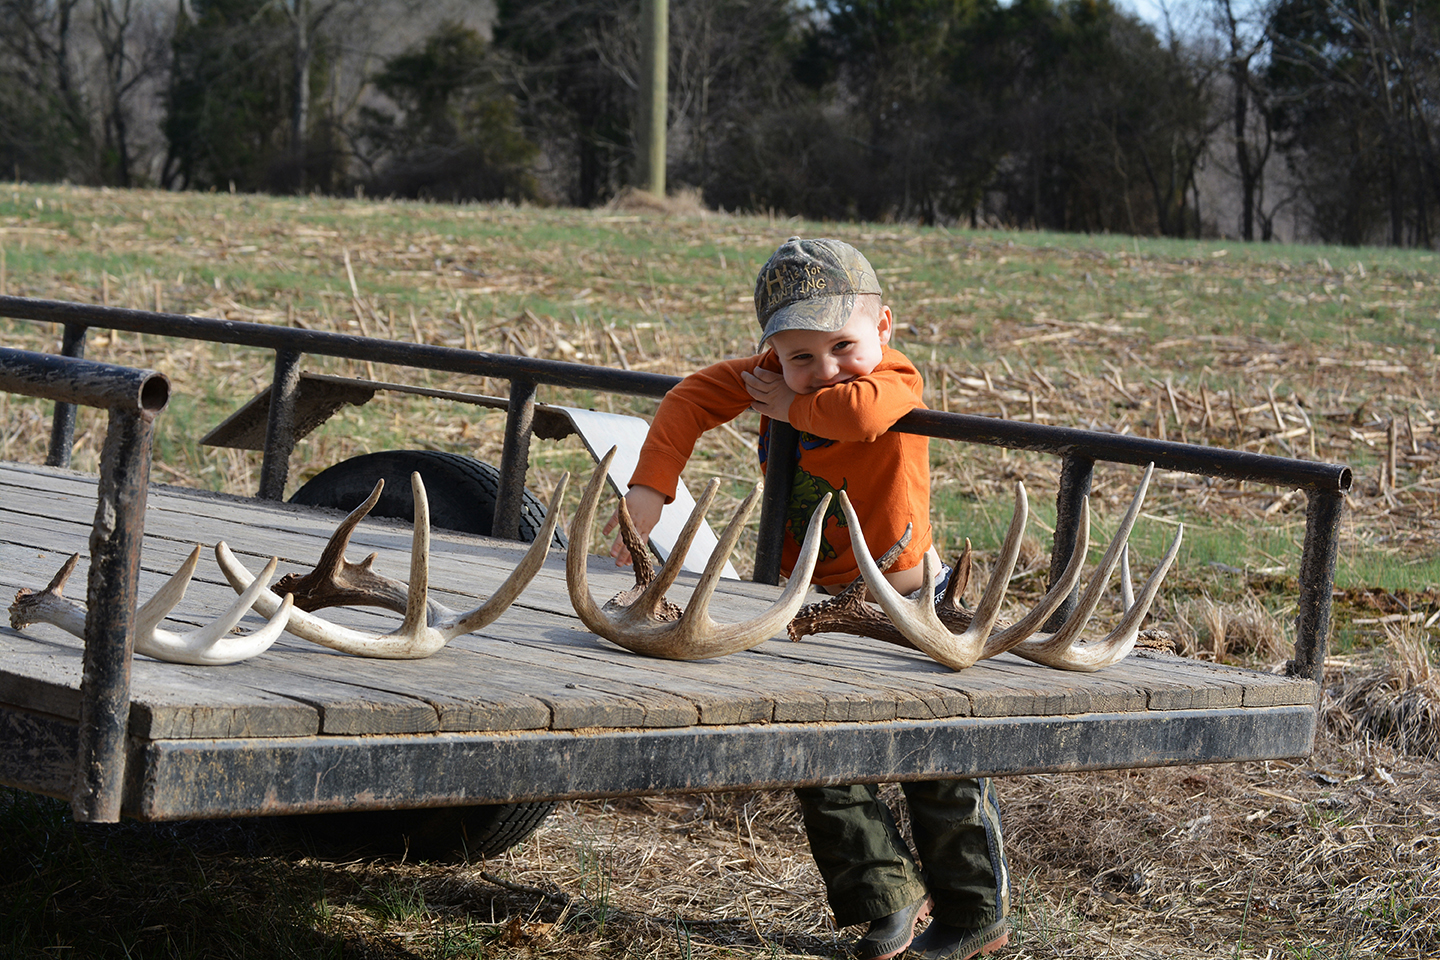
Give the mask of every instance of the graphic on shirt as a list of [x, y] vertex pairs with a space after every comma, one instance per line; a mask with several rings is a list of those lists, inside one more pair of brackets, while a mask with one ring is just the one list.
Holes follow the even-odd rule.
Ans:
[[[833, 517], [841, 528], [849, 527], [838, 502], [838, 492], [848, 486], [848, 480], [838, 489], [822, 478], [814, 475], [797, 465], [786, 515], [786, 528], [791, 538], [797, 542], [802, 542], [811, 517], [823, 496], [828, 493], [832, 496], [825, 517], [826, 527]], [[820, 549], [820, 561], [834, 559], [838, 554], [827, 538], [822, 537]]]
[[[848, 481], [842, 481], [843, 487], [836, 488], [823, 478], [807, 472], [800, 462], [805, 452], [833, 445], [837, 442], [800, 430], [797, 448], [797, 461], [785, 519], [785, 530], [797, 544], [802, 543], [812, 515], [822, 497], [829, 492], [831, 500], [826, 512], [826, 526], [832, 518], [840, 528], [849, 528], [838, 500], [838, 491], [848, 487]], [[769, 431], [761, 431], [758, 442], [759, 463], [763, 472], [768, 458]], [[822, 535], [819, 562], [836, 558], [839, 554], [826, 538]]]
[[808, 432], [800, 431], [798, 446], [800, 451], [812, 450], [833, 445], [837, 442]]

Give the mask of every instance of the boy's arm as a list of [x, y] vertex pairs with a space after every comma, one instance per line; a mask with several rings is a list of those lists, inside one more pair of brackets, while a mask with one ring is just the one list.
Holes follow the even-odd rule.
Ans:
[[918, 371], [908, 365], [880, 368], [868, 375], [849, 382], [823, 388], [812, 394], [797, 395], [790, 405], [788, 421], [798, 429], [836, 441], [873, 441], [883, 434], [899, 419], [912, 410], [922, 406], [923, 382]]
[[667, 392], [655, 414], [630, 481], [630, 486], [645, 485], [664, 493], [666, 504], [672, 500], [680, 474], [691, 456], [697, 439], [707, 430], [734, 419], [749, 408], [752, 402], [740, 374], [759, 365], [759, 358], [749, 357], [717, 363], [689, 375]]
[[[687, 376], [667, 393], [658, 408], [638, 458], [625, 499], [627, 508], [642, 539], [647, 539], [659, 519], [662, 507], [673, 500], [680, 475], [700, 435], [707, 430], [733, 419], [750, 407], [751, 399], [741, 379], [741, 372], [757, 367], [760, 358], [750, 357], [715, 364]], [[612, 544], [611, 555], [619, 565], [629, 565], [633, 559], [618, 534]], [[604, 528], [604, 533], [610, 534], [618, 525], [618, 509]]]

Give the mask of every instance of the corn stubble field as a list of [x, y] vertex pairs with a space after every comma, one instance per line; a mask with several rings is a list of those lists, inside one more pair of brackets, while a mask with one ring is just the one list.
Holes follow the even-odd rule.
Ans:
[[[1345, 514], [1322, 734], [1313, 757], [1279, 762], [1016, 778], [1001, 783], [1016, 904], [1009, 957], [1428, 957], [1440, 954], [1440, 722], [1440, 577], [1433, 544], [1440, 522], [1440, 261], [1436, 253], [933, 229], [887, 224], [819, 224], [708, 213], [692, 202], [620, 203], [594, 211], [88, 190], [15, 184], [0, 188], [0, 287], [5, 293], [293, 325], [683, 375], [712, 359], [751, 351], [757, 334], [750, 294], [758, 264], [788, 234], [835, 235], [858, 245], [876, 266], [900, 326], [897, 343], [925, 372], [930, 407], [1351, 464], [1357, 477]], [[839, 955], [847, 933], [834, 931], [788, 794], [755, 793], [564, 804], [525, 844], [488, 863], [338, 862], [318, 857], [273, 823], [74, 826], [56, 802], [7, 792], [0, 810], [0, 948], [17, 957], [766, 957]], [[1305, 498], [1289, 491], [1159, 474], [1132, 542], [1142, 576], [1182, 520], [1187, 540], [1151, 617], [1187, 655], [1277, 670], [1289, 652]], [[155, 481], [253, 494], [259, 455], [199, 446], [197, 439], [269, 382], [271, 357], [244, 349], [91, 331], [89, 358], [164, 371], [175, 394], [157, 429]], [[1004, 531], [1014, 481], [1023, 479], [1037, 508], [1014, 603], [1034, 598], [1045, 575], [1057, 469], [1053, 458], [932, 442], [937, 541], [948, 556], [971, 537], [983, 564]], [[289, 489], [323, 467], [366, 450], [428, 447], [498, 460], [503, 416], [395, 395], [343, 413], [305, 440]], [[727, 511], [749, 488], [757, 420], [750, 416], [704, 438], [688, 478], [723, 477]], [[50, 429], [48, 407], [0, 395], [0, 458], [43, 463]], [[502, 395], [505, 385], [314, 358], [307, 369]], [[1099, 468], [1094, 487], [1097, 539], [1104, 543], [1139, 473], [1131, 468]], [[590, 460], [574, 440], [536, 445], [528, 484], [546, 492], [562, 470], [588, 473]], [[654, 401], [541, 389], [540, 399], [650, 415]], [[6, 345], [54, 351], [58, 329], [0, 319]], [[82, 412], [73, 465], [93, 470], [105, 423]]]

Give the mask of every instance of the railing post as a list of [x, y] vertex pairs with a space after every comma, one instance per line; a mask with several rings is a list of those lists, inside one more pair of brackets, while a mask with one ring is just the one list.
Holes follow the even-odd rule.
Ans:
[[[1077, 542], [1082, 505], [1090, 493], [1094, 464], [1094, 460], [1073, 454], [1068, 454], [1063, 458], [1057, 495], [1056, 521], [1049, 584], [1053, 585], [1059, 579], [1069, 562]], [[1065, 623], [1077, 604], [1078, 585], [1047, 621], [1043, 629], [1050, 632], [1057, 630]]]
[[87, 587], [87, 611], [75, 773], [71, 797], [72, 816], [81, 822], [113, 822], [119, 819], [124, 784], [137, 585], [151, 457], [154, 411], [136, 413], [112, 409], [101, 459], [97, 509], [90, 539], [91, 559]]
[[288, 465], [295, 443], [295, 411], [299, 388], [301, 352], [285, 349], [276, 349], [259, 489], [257, 495], [260, 499], [283, 500], [285, 487], [288, 479]]
[[526, 379], [512, 379], [511, 384], [499, 474], [497, 497], [490, 535], [503, 539], [518, 540], [531, 433], [533, 425], [536, 390], [536, 382]]
[[786, 513], [793, 483], [799, 432], [789, 423], [771, 420], [767, 442], [767, 456], [756, 553], [752, 580], [759, 583], [778, 584], [780, 576]]
[[1307, 489], [1306, 531], [1299, 574], [1299, 594], [1294, 659], [1286, 664], [1286, 675], [1310, 678], [1323, 688], [1323, 676], [1330, 626], [1332, 591], [1338, 556], [1338, 536], [1345, 496], [1342, 491]]
[[[54, 407], [51, 438], [46, 465], [65, 468], [70, 465], [70, 456], [74, 441], [77, 405], [69, 402], [57, 402]], [[63, 325], [61, 356], [84, 359], [88, 326], [68, 323]]]

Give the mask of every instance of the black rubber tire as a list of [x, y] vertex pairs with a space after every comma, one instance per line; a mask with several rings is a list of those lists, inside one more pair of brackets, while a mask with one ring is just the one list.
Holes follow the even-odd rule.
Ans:
[[[427, 450], [403, 450], [372, 453], [345, 460], [317, 474], [290, 496], [291, 502], [351, 511], [371, 494], [376, 480], [384, 478], [385, 488], [371, 515], [413, 521], [413, 502], [410, 475], [418, 471], [424, 484], [433, 528], [484, 535], [491, 534], [499, 481], [499, 471], [488, 463], [463, 455]], [[523, 491], [518, 539], [530, 543], [543, 526], [547, 505], [527, 489]], [[564, 548], [568, 542], [558, 526], [551, 544]]]
[[[552, 801], [522, 803], [314, 814], [293, 818], [319, 853], [343, 855], [405, 856], [414, 859], [441, 860], [459, 856], [482, 858], [497, 856], [527, 838], [556, 806]], [[410, 473], [420, 472], [430, 507], [432, 527], [483, 535], [490, 535], [499, 477], [495, 467], [470, 457], [437, 451], [383, 451], [351, 458], [322, 471], [295, 492], [290, 502], [351, 511], [369, 496], [377, 478], [385, 478], [385, 489], [370, 515], [414, 521]], [[530, 543], [542, 529], [546, 511], [545, 503], [525, 489], [522, 501], [519, 538]], [[557, 527], [551, 543], [564, 549], [568, 541]]]
[[306, 815], [292, 819], [301, 830], [313, 850], [320, 855], [345, 859], [357, 857], [404, 858], [410, 860], [443, 861], [462, 858], [474, 860], [498, 856], [529, 837], [557, 806], [553, 801], [456, 807], [362, 811]]

